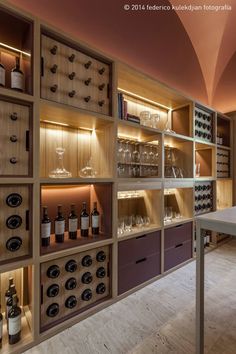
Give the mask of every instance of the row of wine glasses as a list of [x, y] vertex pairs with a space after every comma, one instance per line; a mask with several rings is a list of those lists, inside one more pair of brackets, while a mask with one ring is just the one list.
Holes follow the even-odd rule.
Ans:
[[127, 215], [129, 216], [120, 217], [118, 220], [118, 235], [123, 235], [124, 233], [128, 233], [134, 231], [132, 230], [136, 228], [139, 229], [146, 227], [148, 227], [150, 224], [150, 220], [149, 216], [133, 215]]
[[182, 217], [181, 213], [178, 211], [174, 211], [172, 207], [168, 206], [166, 208], [165, 206], [164, 213], [164, 224], [167, 224], [172, 222], [174, 218], [175, 219], [181, 219]]
[[158, 177], [159, 169], [157, 164], [157, 166], [153, 166], [149, 165], [148, 166], [138, 165], [134, 165], [118, 164], [117, 170], [118, 176], [118, 177], [122, 177], [124, 178], [128, 177], [132, 178], [141, 177]]
[[159, 160], [159, 158], [158, 145], [146, 144], [141, 143], [130, 140], [125, 140], [119, 139], [118, 142], [118, 148], [117, 155], [118, 163], [129, 164], [133, 163], [152, 164], [158, 164]]

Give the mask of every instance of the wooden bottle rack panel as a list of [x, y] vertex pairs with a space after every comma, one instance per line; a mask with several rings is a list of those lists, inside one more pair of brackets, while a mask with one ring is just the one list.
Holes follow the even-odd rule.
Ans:
[[[61, 322], [67, 318], [74, 316], [80, 312], [94, 305], [101, 300], [103, 301], [111, 295], [110, 284], [111, 280], [110, 275], [110, 250], [109, 246], [98, 248], [72, 255], [47, 262], [41, 264], [41, 332]], [[61, 271], [57, 278], [49, 278], [47, 275], [48, 268], [53, 265], [57, 265]], [[59, 313], [54, 317], [47, 316], [47, 308], [54, 303], [58, 303], [59, 307]], [[53, 297], [48, 297], [47, 293], [48, 287], [53, 284], [59, 284], [59, 292], [57, 296]], [[73, 295], [77, 298], [77, 305], [72, 309], [65, 307], [65, 302], [68, 297]], [[65, 270], [65, 264], [71, 260], [76, 260], [78, 267], [75, 272], [69, 272]], [[77, 285], [73, 290], [66, 290], [65, 285], [66, 281], [72, 277], [76, 279]], [[90, 289], [92, 292], [92, 298], [88, 301], [84, 301], [81, 296], [85, 289]], [[91, 283], [87, 284], [82, 283], [82, 277], [85, 272], [90, 272], [92, 276], [92, 279]], [[106, 288], [104, 294], [99, 294], [95, 291], [99, 283], [104, 283]], [[89, 266], [83, 266], [82, 264], [83, 258], [88, 255], [91, 257], [93, 263]], [[97, 277], [96, 273], [99, 267], [105, 268], [105, 276], [101, 278]], [[97, 261], [97, 254], [102, 251], [105, 253], [106, 257], [104, 261]]]
[[96, 112], [108, 115], [111, 113], [110, 105], [111, 101], [110, 92], [110, 65], [80, 51], [73, 48], [45, 35], [42, 35], [42, 71], [41, 76], [41, 97], [53, 101], [58, 102]]
[[203, 182], [199, 182], [195, 183], [195, 215], [198, 215], [203, 213], [210, 212], [213, 210], [213, 184], [214, 183], [205, 181]]
[[31, 105], [21, 102], [17, 103], [13, 101], [0, 97], [0, 124], [1, 128], [0, 135], [0, 143], [2, 147], [0, 157], [0, 176], [30, 176], [32, 173], [32, 165], [31, 161], [32, 145], [31, 136], [32, 138], [32, 123], [31, 121], [32, 109]]
[[[0, 217], [0, 264], [27, 257], [31, 256], [32, 240], [32, 223], [31, 221], [32, 209], [31, 205], [32, 201], [32, 197], [31, 186], [23, 185], [0, 185], [0, 208], [1, 212]], [[14, 215], [21, 218], [22, 222], [20, 226], [16, 229], [12, 229], [8, 228], [6, 224], [8, 219]], [[20, 205], [16, 207], [10, 207], [6, 201], [9, 196], [14, 193], [18, 194], [22, 201]], [[10, 238], [13, 242], [16, 238], [20, 238], [21, 242], [22, 242], [17, 250], [11, 251], [7, 249], [7, 244], [10, 240]]]
[[196, 106], [195, 109], [195, 138], [203, 140], [207, 142], [215, 143], [214, 134], [214, 128], [215, 124], [214, 119], [214, 115], [213, 113], [203, 109], [203, 108]]

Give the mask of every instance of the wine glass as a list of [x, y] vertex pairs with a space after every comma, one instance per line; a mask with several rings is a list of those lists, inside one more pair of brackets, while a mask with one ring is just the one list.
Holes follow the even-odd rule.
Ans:
[[143, 150], [141, 154], [141, 159], [143, 163], [147, 163], [148, 161], [148, 157], [147, 146], [145, 146], [147, 145], [143, 146]]
[[58, 167], [54, 170], [50, 172], [49, 177], [52, 178], [68, 178], [72, 177], [72, 176], [71, 172], [67, 171], [64, 167], [64, 163], [63, 159], [65, 151], [65, 148], [59, 147], [57, 147], [55, 151], [56, 151], [57, 157], [57, 161]]
[[143, 220], [142, 216], [138, 215], [136, 217], [136, 224], [137, 228], [142, 228], [144, 223], [143, 224]]
[[124, 151], [124, 157], [125, 163], [130, 163], [131, 161], [131, 153], [129, 143], [129, 141], [126, 141], [126, 143]]
[[155, 113], [151, 114], [150, 118], [152, 127], [153, 128], [158, 129], [159, 127], [160, 118], [160, 114]]
[[149, 159], [150, 163], [154, 163], [154, 154], [152, 148], [153, 150], [152, 144], [150, 147], [149, 155]]
[[136, 163], [139, 163], [140, 161], [140, 154], [137, 148], [138, 147], [138, 143], [135, 143], [135, 147], [133, 152], [132, 153], [132, 161]]
[[123, 141], [119, 141], [118, 144], [118, 154], [117, 159], [118, 157], [118, 162], [123, 163], [124, 161], [124, 154]]
[[157, 147], [155, 150], [154, 158], [154, 162], [156, 165], [159, 161], [159, 153]]

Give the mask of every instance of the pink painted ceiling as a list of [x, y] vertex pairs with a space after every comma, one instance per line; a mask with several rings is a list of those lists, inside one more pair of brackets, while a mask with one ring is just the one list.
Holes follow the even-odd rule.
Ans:
[[[10, 0], [10, 2], [39, 17], [70, 34], [74, 35], [106, 53], [123, 61], [141, 70], [190, 96], [223, 112], [236, 110], [236, 98], [234, 94], [236, 90], [236, 33], [235, 29], [236, 13], [235, 0], [228, 0], [227, 4], [232, 6], [232, 10], [215, 12], [209, 11], [138, 11], [124, 10], [124, 4], [141, 3], [146, 6], [148, 4], [168, 5], [185, 4], [192, 4], [197, 3], [190, 0], [161, 0], [157, 1], [145, 0], [140, 1], [120, 0], [50, 0]], [[218, 4], [223, 2], [208, 0], [196, 2], [200, 4]]]

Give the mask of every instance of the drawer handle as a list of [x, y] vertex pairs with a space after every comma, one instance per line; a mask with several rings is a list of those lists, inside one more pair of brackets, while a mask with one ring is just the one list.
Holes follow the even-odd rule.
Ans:
[[148, 235], [140, 235], [142, 236], [137, 236], [136, 239], [144, 238]]
[[40, 295], [41, 299], [41, 306], [43, 303], [43, 285], [41, 285], [41, 297]]
[[147, 260], [146, 256], [145, 258], [143, 258], [139, 260], [136, 261], [136, 264], [143, 262]]
[[181, 243], [177, 245], [174, 247], [177, 248], [183, 246], [183, 243]]
[[179, 228], [183, 226], [185, 224], [182, 224], [175, 226], [175, 228]]
[[29, 229], [29, 210], [26, 210], [25, 216], [26, 218], [26, 231], [30, 230]]
[[30, 133], [28, 129], [26, 132], [26, 151], [29, 151], [30, 149]]
[[41, 57], [41, 77], [45, 76], [44, 75], [44, 59], [45, 58]]

